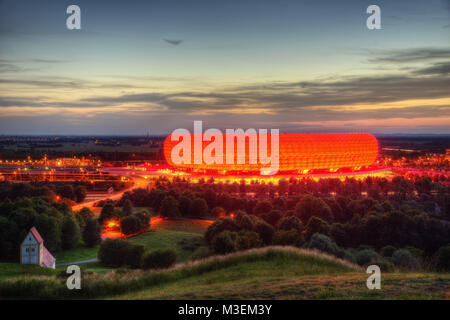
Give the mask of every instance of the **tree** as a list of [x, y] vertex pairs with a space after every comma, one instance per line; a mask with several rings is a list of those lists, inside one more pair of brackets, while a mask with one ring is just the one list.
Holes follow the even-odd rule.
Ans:
[[215, 218], [217, 218], [225, 216], [226, 212], [222, 207], [214, 207], [211, 212], [211, 215]]
[[204, 199], [200, 198], [197, 198], [192, 201], [192, 202], [189, 209], [191, 218], [192, 217], [204, 217], [208, 215], [208, 207], [207, 203]]
[[115, 208], [114, 203], [110, 202], [106, 202], [101, 211], [99, 219], [99, 223], [102, 224], [106, 221], [114, 217], [115, 216], [114, 211], [115, 213]]
[[240, 229], [252, 230], [254, 225], [252, 218], [243, 211], [239, 210], [236, 214], [235, 221], [237, 225]]
[[303, 223], [307, 223], [313, 215], [318, 217], [328, 222], [332, 222], [333, 218], [330, 207], [321, 199], [310, 195], [304, 195], [297, 204], [295, 210], [296, 213]]
[[274, 245], [288, 245], [300, 247], [304, 242], [304, 240], [302, 236], [294, 229], [289, 229], [291, 230], [278, 230], [275, 232], [273, 237], [273, 241], [272, 241]]
[[273, 226], [275, 226], [282, 216], [282, 212], [279, 210], [273, 210], [268, 213], [265, 213], [261, 215], [261, 218]]
[[45, 214], [41, 214], [37, 216], [35, 225], [37, 229], [43, 238], [44, 239], [46, 248], [51, 252], [54, 252], [58, 250], [60, 246], [60, 240], [61, 238], [59, 225], [57, 219], [53, 217], [49, 217], [49, 216]]
[[236, 246], [237, 250], [245, 250], [257, 247], [259, 247], [262, 245], [262, 241], [260, 237], [259, 238], [259, 234], [253, 231], [245, 230], [241, 230], [238, 234], [238, 236], [236, 240]]
[[80, 230], [79, 226], [73, 216], [69, 214], [65, 216], [62, 223], [61, 232], [61, 245], [63, 250], [69, 250], [74, 248], [79, 245], [81, 239]]
[[450, 270], [450, 245], [448, 245], [440, 248], [437, 253], [438, 260], [438, 264], [437, 265], [439, 270], [446, 271]]
[[295, 216], [288, 216], [283, 218], [278, 222], [277, 227], [278, 229], [283, 230], [290, 230], [294, 229], [296, 232], [300, 233], [305, 229], [299, 218]]
[[122, 209], [124, 216], [131, 216], [133, 212], [133, 207], [132, 202], [128, 199], [126, 199], [123, 204]]
[[220, 254], [224, 254], [233, 252], [237, 250], [236, 246], [237, 234], [236, 232], [231, 232], [227, 230], [222, 232], [215, 236], [212, 240], [212, 248], [214, 252]]
[[209, 226], [205, 233], [205, 239], [208, 244], [211, 244], [212, 241], [215, 236], [222, 232], [227, 230], [230, 231], [237, 231], [239, 228], [234, 220], [228, 217], [224, 217], [217, 220], [212, 224]]
[[274, 228], [269, 224], [265, 222], [261, 221], [260, 221], [255, 224], [255, 230], [259, 235], [259, 236], [264, 244], [267, 245], [271, 244], [272, 242], [273, 237], [274, 233]]
[[94, 247], [100, 243], [101, 241], [101, 228], [97, 220], [91, 217], [87, 219], [85, 223], [85, 227], [83, 231], [83, 240], [86, 246], [89, 247]]
[[127, 235], [133, 234], [139, 232], [141, 229], [140, 219], [133, 215], [125, 217], [121, 221], [121, 232]]
[[79, 203], [83, 202], [86, 197], [87, 193], [86, 187], [78, 185], [74, 190], [74, 197], [76, 202]]
[[307, 240], [311, 238], [315, 233], [320, 233], [324, 235], [329, 235], [330, 231], [330, 227], [328, 223], [325, 221], [315, 216], [314, 216], [312, 217], [311, 217], [306, 227], [306, 231], [307, 230], [305, 235]]
[[72, 185], [65, 185], [61, 187], [60, 187], [57, 192], [61, 197], [66, 198], [71, 200], [75, 200], [75, 194], [74, 189]]
[[269, 212], [273, 209], [272, 205], [269, 200], [264, 200], [259, 202], [258, 202], [253, 211], [254, 214], [258, 216]]
[[161, 216], [171, 218], [175, 218], [180, 216], [180, 214], [178, 206], [178, 201], [172, 196], [166, 196], [162, 202], [161, 201], [161, 206], [160, 210]]

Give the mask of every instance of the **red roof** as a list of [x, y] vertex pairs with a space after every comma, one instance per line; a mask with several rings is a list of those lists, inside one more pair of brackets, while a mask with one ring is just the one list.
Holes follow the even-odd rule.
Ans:
[[53, 268], [54, 267], [55, 259], [49, 251], [44, 247], [43, 248], [43, 259], [42, 263], [47, 267]]
[[43, 241], [43, 240], [41, 236], [35, 227], [33, 226], [30, 230], [30, 231], [36, 240], [39, 244], [44, 242]]

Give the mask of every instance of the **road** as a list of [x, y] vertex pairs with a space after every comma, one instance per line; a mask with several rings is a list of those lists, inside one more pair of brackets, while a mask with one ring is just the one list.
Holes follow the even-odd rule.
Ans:
[[113, 194], [106, 194], [105, 197], [90, 201], [81, 203], [76, 205], [72, 206], [72, 211], [78, 211], [85, 207], [92, 209], [96, 202], [108, 199], [114, 200], [118, 200], [122, 197], [124, 193], [130, 191], [134, 189], [143, 188], [147, 188], [149, 184], [152, 184], [149, 181], [139, 176], [134, 175], [129, 173], [131, 172], [127, 172], [126, 176], [133, 180], [134, 183], [132, 187]]
[[94, 259], [83, 260], [71, 262], [58, 263], [54, 265], [57, 267], [60, 266], [64, 266], [75, 265], [87, 263], [99, 261], [99, 259], [97, 258], [92, 258]]

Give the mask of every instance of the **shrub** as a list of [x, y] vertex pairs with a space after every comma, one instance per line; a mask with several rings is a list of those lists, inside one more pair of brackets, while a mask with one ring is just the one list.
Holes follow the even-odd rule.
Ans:
[[238, 230], [238, 226], [236, 224], [234, 220], [228, 217], [224, 217], [217, 220], [212, 224], [209, 226], [205, 233], [205, 239], [209, 245], [212, 241], [214, 237], [223, 231], [236, 231]]
[[393, 253], [397, 250], [396, 249], [394, 246], [388, 245], [382, 248], [381, 247], [380, 254], [384, 257], [392, 257]]
[[222, 254], [230, 253], [236, 251], [236, 243], [237, 233], [235, 232], [231, 232], [227, 230], [220, 233], [213, 238], [212, 243], [212, 248], [215, 253]]
[[87, 218], [85, 227], [83, 231], [83, 240], [86, 246], [89, 247], [93, 247], [100, 243], [101, 241], [101, 228], [97, 220], [93, 218]]
[[275, 232], [273, 237], [273, 241], [272, 241], [274, 245], [288, 245], [300, 247], [304, 242], [304, 239], [296, 230], [293, 229], [289, 230], [279, 230]]
[[273, 239], [274, 232], [274, 228], [269, 224], [265, 222], [261, 221], [256, 223], [255, 227], [255, 231], [259, 234], [259, 236], [264, 244], [267, 245], [271, 244]]
[[380, 260], [380, 257], [377, 252], [371, 249], [364, 249], [360, 251], [359, 251], [355, 254], [356, 260], [359, 265], [364, 265], [373, 264], [375, 261]]
[[239, 229], [252, 230], [254, 226], [252, 218], [244, 212], [242, 211], [238, 211], [236, 214], [235, 221]]
[[98, 255], [100, 262], [103, 266], [112, 267], [118, 267], [126, 264], [127, 255], [130, 245], [126, 240], [118, 239], [107, 239], [103, 241], [100, 247]]
[[147, 269], [159, 269], [168, 268], [174, 265], [177, 259], [177, 255], [175, 249], [171, 248], [163, 248], [159, 249], [145, 253], [142, 258], [142, 268]]
[[122, 219], [120, 224], [122, 233], [126, 234], [127, 235], [133, 234], [138, 232], [141, 230], [141, 226], [139, 218], [133, 215], [129, 216], [126, 216], [126, 217]]
[[199, 247], [194, 251], [190, 257], [190, 260], [196, 260], [203, 259], [211, 255], [210, 249], [206, 246], [203, 246]]
[[340, 248], [337, 245], [332, 239], [325, 235], [319, 233], [315, 233], [311, 238], [309, 242], [306, 243], [305, 248], [311, 249], [315, 249], [337, 256]]
[[243, 230], [238, 233], [238, 236], [236, 242], [236, 248], [239, 250], [244, 250], [262, 246], [262, 241], [259, 236], [259, 234], [253, 231], [245, 230]]
[[394, 263], [388, 258], [379, 257], [379, 258], [371, 262], [371, 264], [379, 266], [381, 271], [384, 272], [390, 272], [394, 271], [395, 267]]
[[145, 251], [145, 246], [143, 245], [134, 244], [130, 244], [127, 251], [126, 264], [133, 268], [139, 268], [141, 265], [143, 255]]
[[395, 265], [401, 268], [412, 270], [416, 269], [419, 267], [419, 263], [417, 259], [415, 258], [411, 252], [405, 249], [398, 249], [393, 253], [392, 258], [393, 261]]
[[438, 260], [437, 265], [439, 270], [450, 270], [450, 244], [449, 246], [445, 246], [440, 248], [437, 253]]

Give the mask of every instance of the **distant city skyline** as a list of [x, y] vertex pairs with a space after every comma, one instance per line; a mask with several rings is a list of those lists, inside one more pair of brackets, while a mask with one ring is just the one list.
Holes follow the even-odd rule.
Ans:
[[[177, 128], [193, 129], [193, 120], [203, 120], [205, 128], [279, 128], [281, 132], [369, 132], [375, 134], [450, 134], [450, 0], [412, 1], [286, 1], [214, 1], [210, 0], [158, 1], [62, 1], [2, 0], [0, 7], [0, 134], [45, 135], [147, 135], [167, 134]], [[66, 7], [76, 3], [81, 9], [81, 30], [67, 30], [66, 25]], [[381, 9], [381, 30], [368, 30], [366, 26], [366, 7], [376, 3]]]

